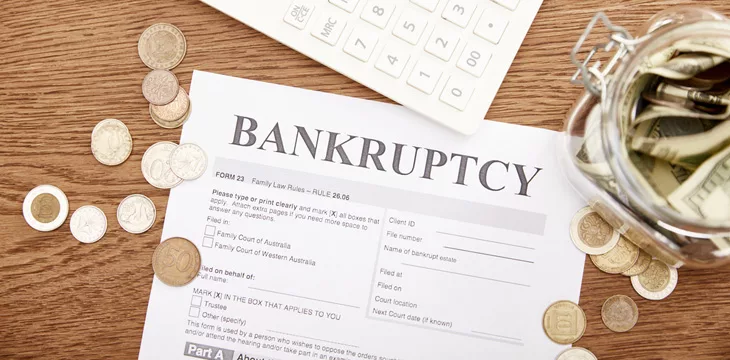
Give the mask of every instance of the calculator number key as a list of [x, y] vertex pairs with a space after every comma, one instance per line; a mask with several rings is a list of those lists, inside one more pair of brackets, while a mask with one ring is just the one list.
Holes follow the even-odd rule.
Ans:
[[348, 12], [348, 13], [352, 13], [355, 9], [358, 3], [358, 0], [329, 0], [329, 4], [330, 3]]
[[412, 11], [406, 10], [401, 15], [393, 30], [393, 34], [397, 37], [413, 45], [417, 44], [428, 23], [427, 18], [421, 16]]
[[462, 28], [466, 28], [477, 6], [473, 1], [455, 0], [451, 0], [446, 6], [441, 16], [448, 21]]
[[440, 0], [411, 0], [411, 3], [415, 4], [428, 11], [433, 12], [437, 8], [439, 1]]
[[412, 71], [407, 81], [408, 84], [424, 93], [429, 95], [432, 94], [442, 74], [442, 72], [440, 68], [429, 61], [421, 58]]
[[377, 33], [360, 28], [356, 28], [351, 34], [344, 47], [343, 51], [352, 56], [364, 62], [368, 61], [377, 43], [379, 38]]
[[492, 56], [491, 52], [483, 46], [479, 46], [477, 43], [473, 42], [467, 44], [462, 53], [457, 63], [457, 67], [475, 77], [481, 77]]
[[397, 46], [391, 46], [389, 45], [382, 51], [375, 65], [377, 69], [389, 75], [394, 78], [399, 78], [408, 62], [410, 55], [407, 51], [402, 50], [402, 48]]
[[284, 18], [284, 21], [289, 24], [300, 30], [304, 29], [314, 10], [314, 5], [306, 4], [300, 1], [294, 1], [287, 11], [287, 12]]
[[495, 2], [500, 5], [501, 5], [506, 8], [513, 11], [516, 10], [517, 6], [518, 6], [519, 0], [492, 0]]
[[425, 47], [425, 51], [439, 58], [444, 61], [449, 61], [459, 41], [459, 34], [444, 27], [437, 27], [433, 32]]
[[474, 88], [468, 81], [456, 76], [452, 76], [448, 81], [444, 89], [441, 94], [440, 99], [443, 102], [461, 111], [465, 109], [472, 95]]
[[386, 27], [389, 20], [395, 10], [395, 6], [391, 0], [370, 0], [365, 6], [362, 11], [361, 18], [366, 21], [382, 29]]

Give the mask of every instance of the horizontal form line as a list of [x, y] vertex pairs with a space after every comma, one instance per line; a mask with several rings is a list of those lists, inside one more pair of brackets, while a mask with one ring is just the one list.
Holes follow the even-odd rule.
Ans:
[[436, 231], [436, 233], [446, 235], [463, 238], [492, 243], [508, 246], [527, 249], [531, 250], [535, 250], [535, 248], [526, 246], [519, 245], [508, 243], [491, 240], [484, 239], [480, 238], [457, 234], [439, 231]]
[[321, 339], [315, 338], [299, 335], [288, 333], [271, 330], [269, 328], [268, 332], [284, 335], [298, 337], [307, 339], [312, 340], [328, 343], [345, 346], [356, 348], [359, 348], [359, 346], [348, 344], [337, 342]]
[[484, 332], [473, 330], [471, 331], [474, 333], [491, 336], [503, 338], [517, 341], [522, 342], [522, 340], [523, 339], [506, 336], [494, 334]]
[[272, 293], [299, 298], [315, 301], [331, 304], [360, 309], [360, 307], [358, 306], [351, 305], [340, 303], [325, 300], [313, 298], [302, 296], [270, 290], [253, 287], [249, 287], [249, 289], [255, 290]]
[[456, 272], [439, 269], [432, 268], [404, 263], [401, 265], [418, 268], [450, 274], [457, 275], [474, 278], [491, 281], [508, 284], [526, 287], [530, 287], [531, 285], [514, 282], [485, 277], [474, 275]]
[[508, 344], [520, 346], [524, 346], [524, 344], [521, 339], [510, 337], [493, 334], [477, 331], [472, 330], [472, 332], [476, 334], [488, 336], [489, 336], [494, 338], [483, 338], [489, 340]]
[[504, 259], [511, 260], [528, 263], [532, 264], [535, 262], [533, 261], [516, 258], [509, 257], [498, 255], [469, 250], [458, 248], [451, 247], [447, 246], [444, 246], [445, 249], [456, 250], [454, 251], [459, 251], [476, 254], [487, 256]]

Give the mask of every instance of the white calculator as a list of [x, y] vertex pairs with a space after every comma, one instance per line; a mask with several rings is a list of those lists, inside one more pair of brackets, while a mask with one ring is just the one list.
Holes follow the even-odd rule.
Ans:
[[435, 121], [464, 134], [474, 133], [488, 110], [529, 28], [541, 5], [542, 0], [201, 0], [213, 7], [354, 80]]

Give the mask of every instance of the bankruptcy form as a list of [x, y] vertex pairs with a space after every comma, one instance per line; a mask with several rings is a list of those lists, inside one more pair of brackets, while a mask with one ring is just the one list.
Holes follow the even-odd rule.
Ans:
[[162, 238], [178, 236], [191, 240], [201, 252], [201, 270], [196, 279], [186, 287], [170, 287], [154, 278], [139, 359], [304, 360], [552, 359], [566, 347], [552, 343], [542, 332], [543, 311], [559, 299], [578, 302], [584, 257], [569, 241], [569, 219], [583, 204], [561, 174], [554, 151], [560, 133], [485, 120], [477, 134], [467, 138], [451, 132], [400, 106], [194, 71], [190, 94], [194, 107], [189, 121], [184, 125], [180, 143], [196, 143], [206, 151], [209, 165], [204, 176], [171, 189]]

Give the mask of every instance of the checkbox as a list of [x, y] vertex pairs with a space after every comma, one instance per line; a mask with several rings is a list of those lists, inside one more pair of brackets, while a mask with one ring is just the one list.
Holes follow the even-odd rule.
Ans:
[[189, 316], [194, 318], [198, 318], [200, 314], [200, 308], [195, 307], [191, 307], [189, 311]]
[[216, 228], [215, 226], [207, 225], [206, 224], [204, 235], [209, 236], [214, 236], [215, 234]]
[[192, 298], [191, 302], [191, 306], [196, 307], [200, 307], [202, 303], [202, 298], [203, 297], [194, 295]]
[[213, 237], [211, 237], [205, 236], [203, 240], [203, 247], [213, 248], [213, 244], [214, 240]]

